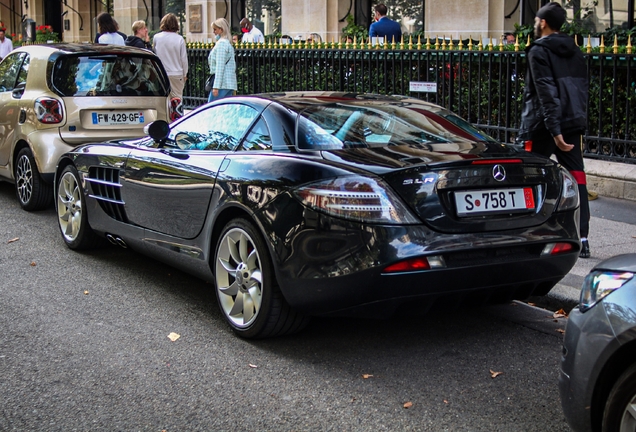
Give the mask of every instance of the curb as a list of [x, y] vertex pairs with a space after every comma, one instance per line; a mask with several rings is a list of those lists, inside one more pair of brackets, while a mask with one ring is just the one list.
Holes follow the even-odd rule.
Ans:
[[627, 163], [613, 162], [584, 158], [588, 189], [596, 192], [601, 196], [630, 200], [636, 202], [636, 165]]

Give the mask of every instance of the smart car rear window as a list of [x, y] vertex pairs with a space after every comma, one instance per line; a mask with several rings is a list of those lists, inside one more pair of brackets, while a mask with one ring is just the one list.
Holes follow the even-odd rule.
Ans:
[[150, 58], [130, 56], [66, 56], [58, 59], [53, 67], [52, 78], [53, 87], [63, 96], [167, 96], [169, 87], [156, 60]]

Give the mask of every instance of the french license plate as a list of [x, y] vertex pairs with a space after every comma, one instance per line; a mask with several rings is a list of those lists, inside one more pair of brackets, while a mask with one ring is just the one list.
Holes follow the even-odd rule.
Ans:
[[143, 112], [135, 111], [137, 112], [92, 112], [92, 123], [95, 125], [135, 125], [144, 123], [144, 117]]
[[458, 216], [463, 216], [488, 213], [486, 214], [507, 213], [512, 211], [529, 210], [535, 209], [535, 202], [532, 187], [524, 188], [477, 190], [462, 192], [454, 192], [455, 200]]

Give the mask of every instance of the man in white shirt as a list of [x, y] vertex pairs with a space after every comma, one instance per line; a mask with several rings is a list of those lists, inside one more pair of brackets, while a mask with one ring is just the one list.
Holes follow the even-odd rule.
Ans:
[[262, 32], [257, 28], [253, 26], [249, 19], [244, 18], [240, 21], [241, 31], [243, 32], [242, 41], [244, 43], [248, 43], [252, 42], [255, 43], [259, 43], [264, 42], [264, 37]]
[[0, 23], [0, 60], [1, 60], [12, 51], [13, 47], [11, 39], [5, 37], [5, 33], [6, 29], [3, 24]]

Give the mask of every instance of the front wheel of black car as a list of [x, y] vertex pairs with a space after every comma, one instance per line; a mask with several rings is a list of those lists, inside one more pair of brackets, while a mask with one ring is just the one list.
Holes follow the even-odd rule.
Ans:
[[302, 329], [307, 324], [308, 319], [294, 311], [286, 302], [276, 282], [270, 256], [264, 241], [253, 225], [244, 218], [232, 219], [223, 229], [215, 248], [215, 265], [216, 293], [219, 304], [225, 318], [235, 333], [244, 338], [263, 338], [293, 333]]
[[606, 403], [603, 419], [603, 426], [602, 430], [605, 432], [624, 431], [632, 431], [636, 430], [636, 363], [625, 371], [619, 378], [613, 387]]
[[57, 185], [56, 202], [56, 207], [58, 218], [58, 224], [65, 242], [71, 249], [77, 250], [93, 248], [103, 244], [103, 239], [98, 236], [92, 229], [89, 224], [85, 206], [85, 197], [81, 186], [77, 170], [74, 166], [70, 165], [63, 170]]
[[38, 170], [33, 154], [29, 148], [24, 148], [19, 151], [14, 168], [14, 175], [16, 194], [21, 206], [25, 210], [32, 211], [45, 209], [50, 204], [52, 196], [52, 187], [43, 180]]

